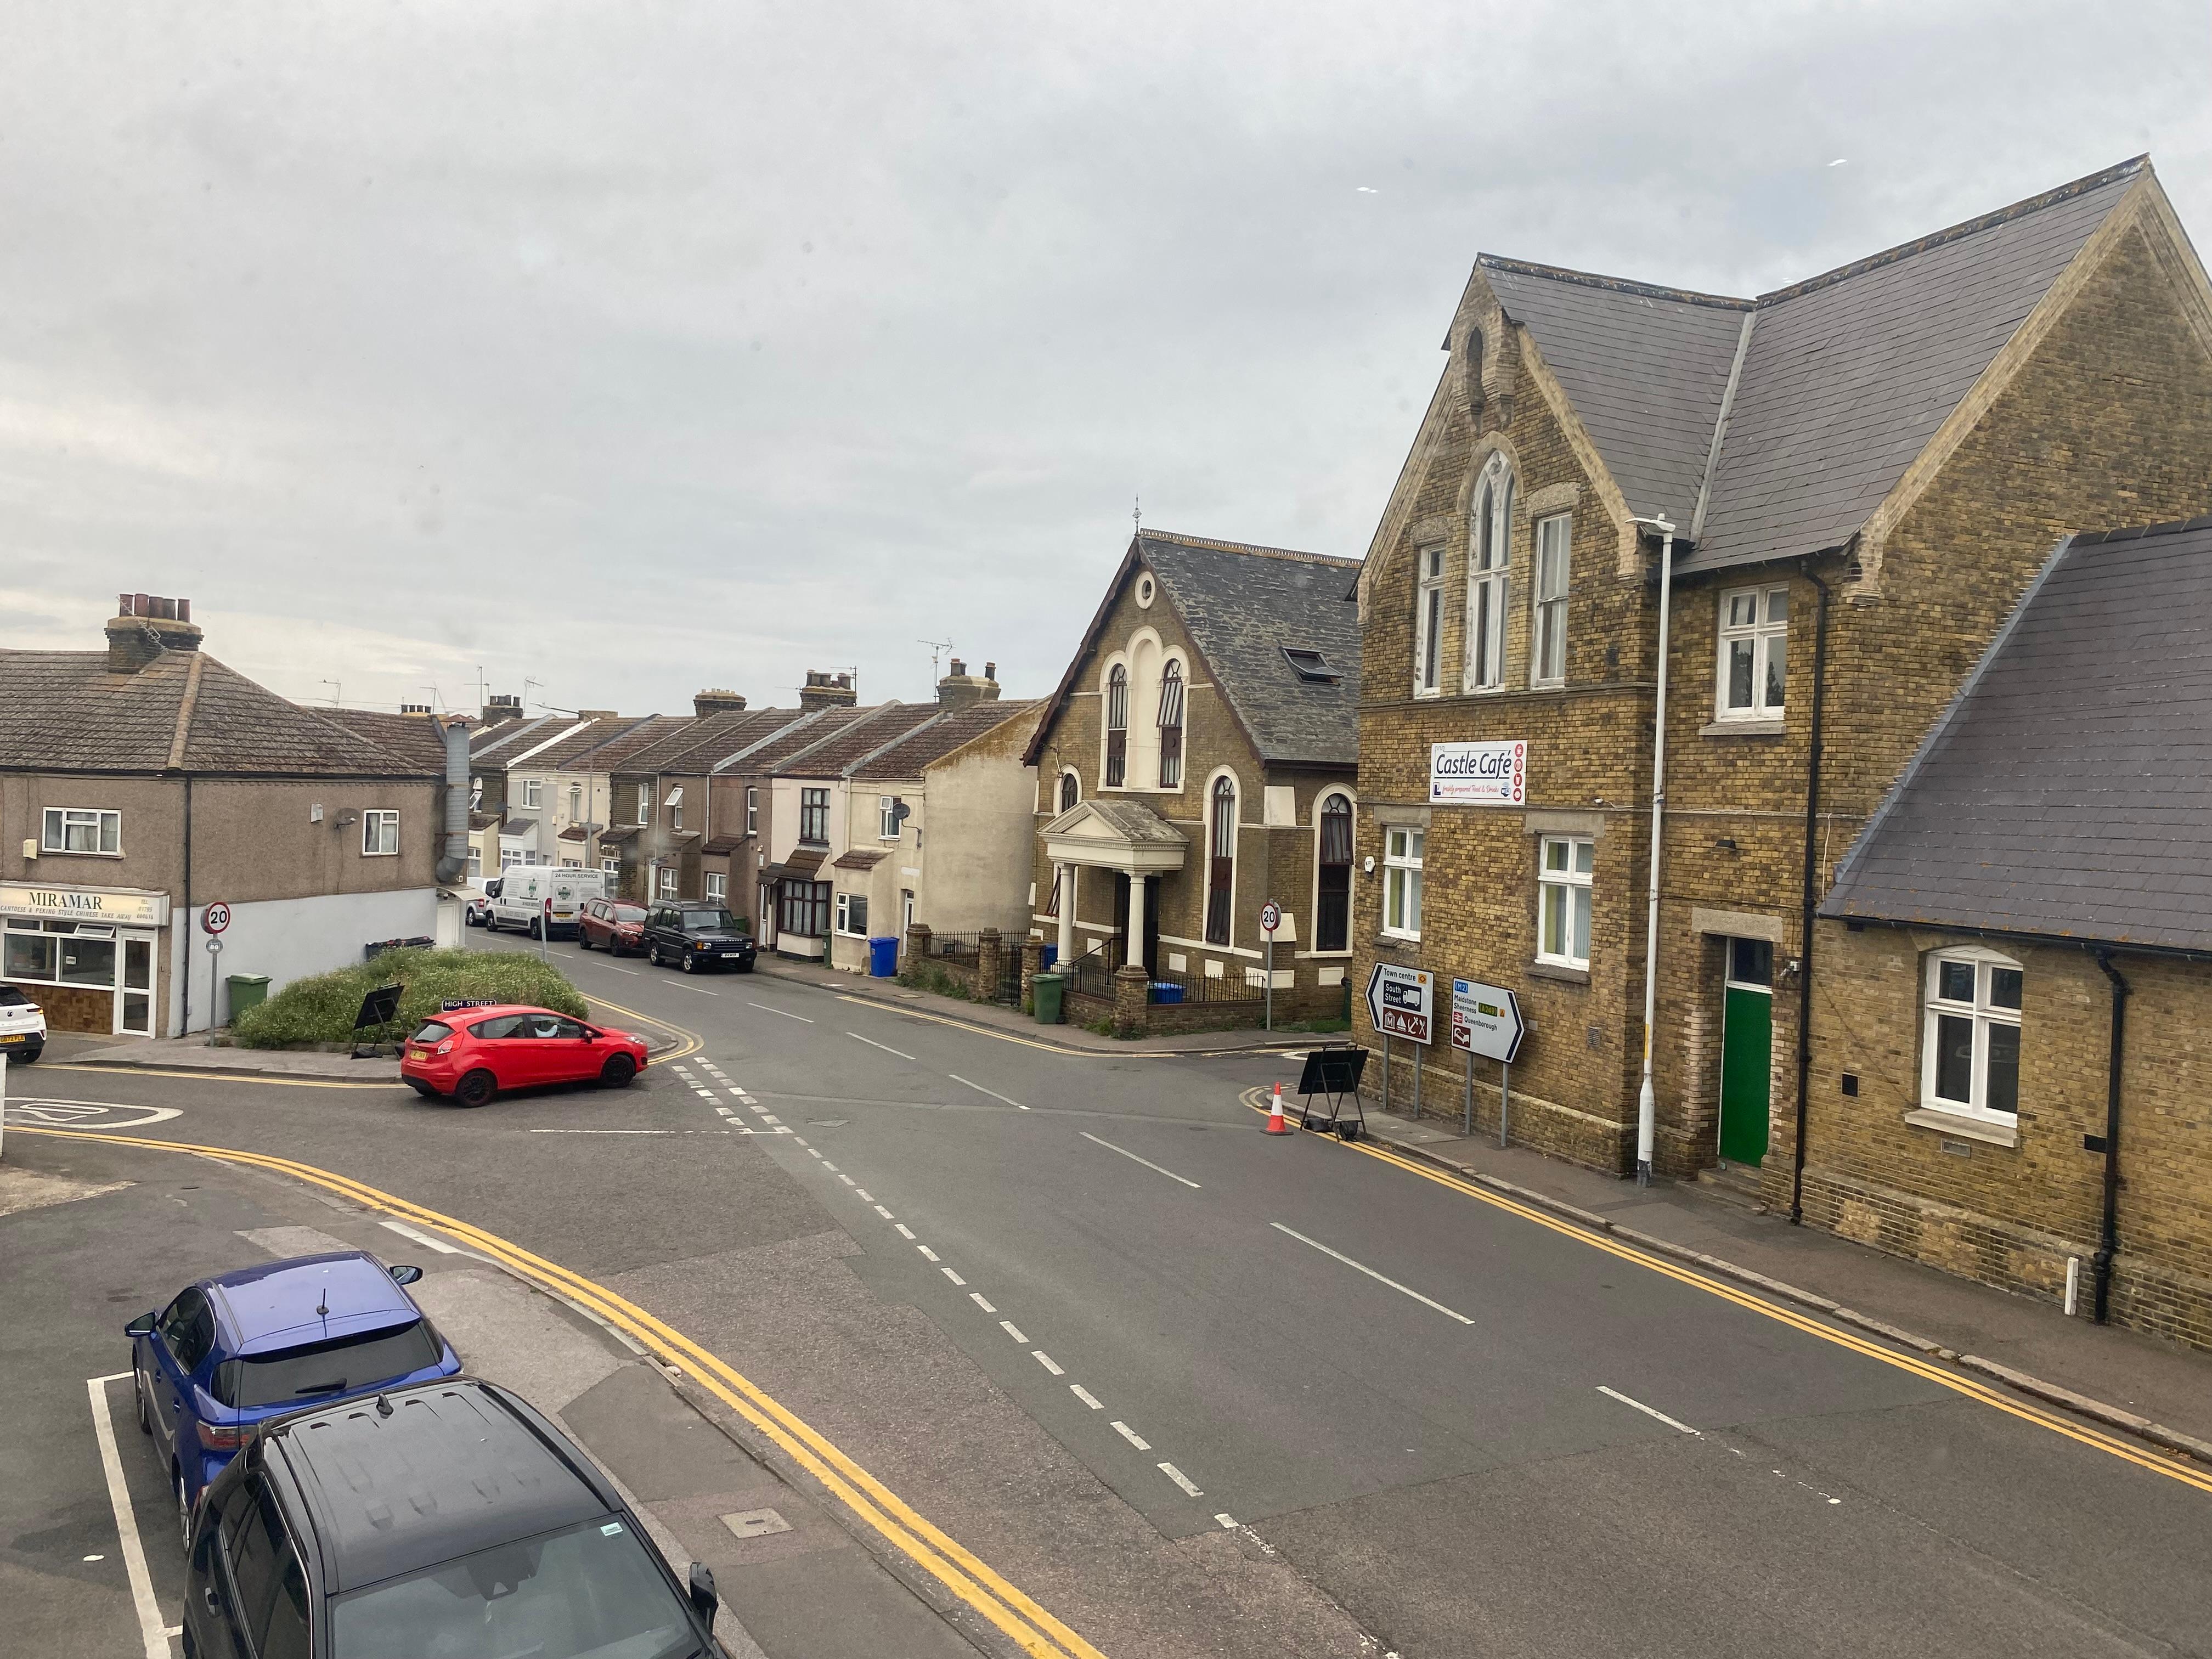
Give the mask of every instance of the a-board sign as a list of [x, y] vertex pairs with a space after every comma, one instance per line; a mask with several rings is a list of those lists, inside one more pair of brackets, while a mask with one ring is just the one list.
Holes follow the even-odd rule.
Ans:
[[231, 908], [224, 902], [214, 902], [207, 905], [203, 912], [202, 925], [204, 931], [210, 935], [220, 934], [227, 929], [231, 921]]
[[1510, 1065], [1526, 1033], [1514, 992], [1508, 988], [1471, 981], [1454, 980], [1451, 1013], [1451, 1046], [1461, 1050]]
[[396, 1019], [398, 1006], [404, 990], [404, 986], [394, 984], [373, 989], [365, 994], [353, 1026], [356, 1032], [391, 1024]]
[[1263, 932], [1272, 933], [1279, 928], [1282, 918], [1281, 908], [1276, 901], [1270, 900], [1262, 904], [1259, 915], [1260, 926]]
[[1423, 1045], [1433, 1042], [1435, 977], [1431, 971], [1380, 962], [1373, 968], [1365, 994], [1371, 1022], [1378, 1034], [1401, 1037]]

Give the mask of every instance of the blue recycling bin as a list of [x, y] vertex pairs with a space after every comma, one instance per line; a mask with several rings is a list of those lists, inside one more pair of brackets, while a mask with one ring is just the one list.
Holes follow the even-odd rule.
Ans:
[[1182, 1004], [1184, 1000], [1186, 988], [1180, 983], [1170, 981], [1152, 981], [1150, 986], [1151, 1001], [1159, 1005]]
[[870, 954], [870, 975], [873, 977], [885, 978], [895, 977], [896, 974], [899, 941], [895, 936], [871, 937], [868, 941]]
[[1056, 968], [1059, 955], [1057, 944], [1046, 944], [1041, 947], [1040, 971]]

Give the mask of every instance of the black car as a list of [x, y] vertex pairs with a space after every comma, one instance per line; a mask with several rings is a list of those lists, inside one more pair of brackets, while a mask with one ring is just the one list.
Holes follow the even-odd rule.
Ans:
[[711, 1633], [717, 1600], [711, 1571], [694, 1564], [688, 1589], [679, 1583], [609, 1480], [582, 1450], [515, 1395], [465, 1376], [295, 1413], [263, 1427], [208, 1490], [193, 1518], [182, 1633], [186, 1659], [413, 1659], [440, 1653], [564, 1656], [617, 1653], [642, 1659], [727, 1659]]
[[708, 966], [730, 967], [744, 973], [754, 970], [757, 945], [731, 913], [712, 902], [655, 902], [646, 917], [640, 942], [646, 956], [657, 965], [676, 964], [689, 973]]

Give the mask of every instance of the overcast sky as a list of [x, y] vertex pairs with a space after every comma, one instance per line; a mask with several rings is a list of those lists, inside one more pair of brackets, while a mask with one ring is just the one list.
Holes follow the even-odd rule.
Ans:
[[2146, 151], [2201, 246], [2212, 233], [2212, 8], [2176, 4], [1508, 5], [1256, 4], [415, 3], [10, 4], [0, 17], [0, 645], [92, 647], [119, 590], [190, 597], [211, 652], [289, 696], [376, 706], [524, 690], [551, 705], [678, 712], [708, 684], [787, 704], [805, 668], [856, 666], [865, 698], [928, 696], [931, 638], [997, 665], [1010, 696], [1051, 688], [1127, 540], [1133, 496], [1152, 526], [1351, 556], [1364, 553], [1442, 362], [1437, 345], [1478, 250], [1738, 295], [1778, 286]]

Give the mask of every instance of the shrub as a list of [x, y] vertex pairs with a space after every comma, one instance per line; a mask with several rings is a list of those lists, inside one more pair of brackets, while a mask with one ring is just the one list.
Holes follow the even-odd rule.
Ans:
[[348, 1042], [363, 997], [373, 989], [396, 982], [404, 986], [398, 1019], [409, 1030], [436, 1013], [447, 999], [483, 999], [544, 1006], [586, 1018], [586, 1003], [556, 967], [528, 954], [485, 951], [400, 950], [337, 970], [292, 981], [260, 1005], [239, 1015], [232, 1025], [233, 1041], [240, 1047], [270, 1048]]

